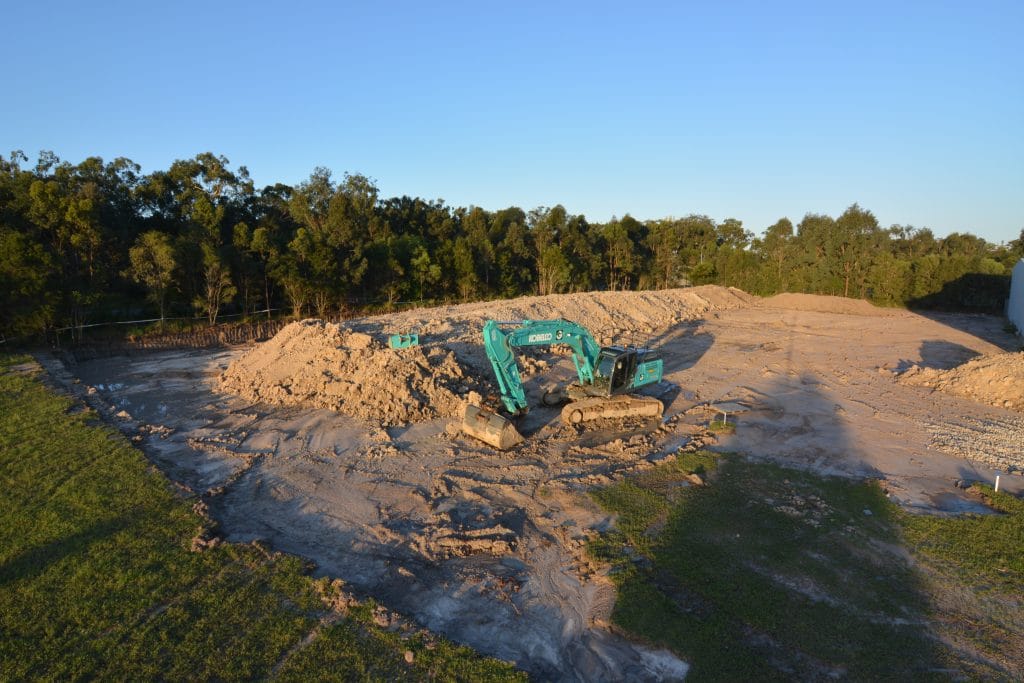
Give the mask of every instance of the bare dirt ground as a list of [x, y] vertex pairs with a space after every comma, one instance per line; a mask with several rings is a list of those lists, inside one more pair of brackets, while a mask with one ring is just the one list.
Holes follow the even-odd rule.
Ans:
[[[704, 444], [834, 474], [880, 478], [897, 501], [934, 512], [957, 512], [977, 505], [958, 493], [956, 480], [992, 480], [998, 467], [1004, 489], [1021, 492], [1024, 463], [1024, 417], [1009, 409], [898, 380], [910, 368], [948, 370], [980, 355], [999, 354], [1020, 346], [995, 317], [960, 315], [923, 316], [824, 297], [789, 295], [761, 300], [735, 290], [707, 287], [659, 292], [561, 295], [412, 311], [351, 321], [339, 330], [311, 322], [288, 333], [308, 337], [302, 349], [279, 338], [254, 351], [170, 352], [87, 361], [65, 368], [52, 359], [41, 359], [56, 378], [76, 390], [133, 437], [167, 475], [201, 496], [227, 541], [263, 540], [275, 548], [312, 559], [320, 574], [336, 577], [433, 630], [527, 669], [545, 680], [680, 679], [688, 667], [670, 654], [626, 641], [605, 627], [615, 598], [610, 583], [582, 552], [587, 536], [613, 523], [584, 494], [590, 488]], [[664, 352], [666, 382], [647, 391], [667, 403], [664, 422], [609, 422], [579, 430], [561, 424], [558, 409], [539, 405], [543, 387], [573, 378], [572, 360], [557, 352], [524, 352], [532, 410], [519, 426], [528, 441], [506, 453], [497, 452], [459, 433], [452, 406], [472, 389], [486, 392], [491, 376], [479, 339], [482, 320], [565, 317], [586, 325], [601, 342], [647, 341]], [[420, 332], [423, 348], [393, 352], [383, 347], [387, 333]], [[704, 426], [723, 409], [738, 426], [734, 434], [714, 440]], [[361, 376], [343, 391], [336, 386], [359, 369]], [[423, 405], [438, 394], [438, 406]]]

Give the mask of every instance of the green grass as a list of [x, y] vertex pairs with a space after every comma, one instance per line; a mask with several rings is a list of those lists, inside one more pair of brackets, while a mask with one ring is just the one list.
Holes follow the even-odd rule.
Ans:
[[736, 429], [735, 424], [727, 421], [727, 419], [717, 419], [710, 422], [708, 426], [709, 431], [713, 433], [723, 433], [730, 434], [734, 433]]
[[[166, 679], [181, 680], [278, 678], [285, 680], [510, 680], [524, 678], [508, 664], [491, 660], [421, 632], [405, 637], [373, 626], [371, 603], [342, 616], [328, 609], [305, 563], [292, 556], [264, 552], [257, 547], [222, 544], [202, 552], [190, 552], [191, 540], [204, 523], [125, 438], [68, 399], [45, 388], [23, 357], [0, 357], [0, 680]], [[413, 664], [405, 662], [405, 651], [413, 651]]]
[[975, 484], [970, 491], [985, 501], [988, 506], [1003, 514], [985, 515], [967, 515], [954, 518], [902, 513], [899, 518], [907, 544], [920, 556], [963, 580], [984, 581], [996, 589], [1020, 590], [1024, 585], [1024, 501], [1004, 492], [995, 492], [990, 485]]
[[[618, 626], [653, 643], [669, 647], [692, 663], [692, 680], [804, 680], [838, 676], [854, 680], [947, 680], [954, 670], [971, 677], [1000, 677], [1013, 670], [1013, 650], [1002, 660], [993, 653], [1008, 644], [1019, 648], [1007, 631], [1020, 617], [1020, 602], [1003, 602], [1018, 611], [992, 628], [1003, 639], [959, 635], [957, 653], [934, 635], [949, 628], [948, 618], [980, 618], [977, 614], [949, 613], [939, 620], [935, 600], [936, 591], [966, 577], [1019, 592], [1023, 544], [1021, 502], [1011, 497], [993, 496], [994, 503], [1009, 514], [955, 519], [909, 515], [890, 502], [875, 483], [823, 477], [777, 466], [703, 452], [680, 455], [678, 460], [592, 494], [605, 509], [618, 515], [616, 528], [591, 542], [590, 552], [609, 563], [620, 594], [612, 618]], [[957, 576], [924, 572], [908, 562], [904, 543]], [[686, 476], [693, 471], [712, 478], [709, 486], [685, 486]], [[1000, 622], [990, 614], [981, 618]]]

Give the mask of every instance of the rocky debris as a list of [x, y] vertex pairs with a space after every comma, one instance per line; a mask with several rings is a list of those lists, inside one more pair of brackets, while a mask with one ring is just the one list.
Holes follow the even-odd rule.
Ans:
[[172, 434], [174, 430], [166, 426], [157, 424], [143, 424], [139, 426], [139, 432], [142, 434], [158, 436], [161, 439], [167, 439], [168, 436]]
[[[774, 500], [770, 501], [775, 511], [782, 513], [790, 517], [801, 520], [813, 527], [819, 527], [833, 515], [833, 509], [821, 498], [815, 495], [800, 495], [792, 490], [788, 490], [781, 501], [776, 505]], [[867, 509], [866, 514], [872, 514]]]
[[1024, 420], [1011, 415], [1004, 419], [987, 419], [964, 415], [954, 421], [935, 419], [926, 421], [926, 427], [931, 438], [930, 447], [954, 456], [969, 459], [1007, 473], [1024, 473], [1024, 459], [1021, 445], [1024, 432]]
[[[348, 590], [343, 580], [323, 577], [313, 582], [314, 589], [323, 604], [334, 616], [323, 619], [322, 624], [332, 624], [341, 616], [347, 615], [350, 611], [363, 603]], [[400, 637], [407, 638], [415, 634], [426, 640], [428, 649], [432, 649], [432, 645], [434, 636], [427, 631], [419, 628], [406, 617], [381, 605], [375, 605], [372, 612], [372, 622], [379, 628], [393, 632], [399, 632]], [[406, 662], [412, 663], [414, 654], [407, 650], [404, 657]]]
[[345, 589], [345, 583], [340, 579], [323, 577], [313, 582], [314, 589], [325, 606], [333, 612], [347, 614], [350, 609], [359, 605], [358, 599]]
[[393, 426], [457, 415], [462, 402], [458, 389], [471, 384], [453, 353], [437, 347], [420, 346], [403, 349], [390, 349], [371, 337], [342, 325], [309, 319], [287, 325], [273, 338], [231, 363], [219, 378], [220, 389], [254, 401], [283, 405], [303, 405], [330, 409], [384, 426]]
[[211, 535], [208, 529], [203, 528], [192, 538], [189, 549], [193, 552], [200, 552], [217, 546], [222, 541], [219, 537]]
[[201, 518], [202, 524], [200, 525], [190, 543], [190, 550], [193, 552], [200, 552], [215, 547], [220, 544], [221, 539], [217, 532], [217, 524], [211, 517], [209, 513], [209, 508], [206, 502], [201, 499], [195, 502], [192, 509], [195, 514]]
[[541, 373], [548, 368], [548, 364], [545, 360], [532, 357], [527, 355], [523, 355], [518, 358], [521, 377], [525, 379]]
[[956, 395], [985, 404], [1018, 412], [1024, 412], [1024, 352], [985, 355], [969, 361], [955, 368], [944, 370], [911, 366], [897, 378], [901, 383], [931, 388], [932, 390]]

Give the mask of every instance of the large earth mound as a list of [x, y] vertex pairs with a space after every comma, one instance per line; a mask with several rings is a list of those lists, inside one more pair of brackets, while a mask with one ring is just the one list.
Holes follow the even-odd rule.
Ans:
[[369, 335], [354, 331], [343, 325], [308, 319], [288, 325], [272, 338], [231, 363], [219, 378], [220, 388], [253, 401], [285, 405], [299, 404], [331, 409], [385, 426], [391, 426], [456, 415], [461, 404], [459, 394], [468, 391], [471, 383], [464, 379], [463, 371], [452, 352], [437, 348], [389, 349]]
[[484, 320], [519, 321], [525, 319], [539, 320], [563, 318], [583, 324], [600, 343], [643, 341], [642, 335], [662, 330], [682, 321], [700, 318], [708, 312], [751, 307], [759, 298], [738, 289], [709, 285], [705, 286], [660, 290], [631, 291], [587, 292], [520, 297], [512, 299], [415, 309], [386, 316], [386, 326], [395, 331], [417, 330], [450, 339], [468, 333], [470, 338], [477, 338]]
[[762, 303], [763, 307], [791, 310], [810, 311], [851, 315], [888, 316], [900, 314], [897, 310], [878, 307], [865, 300], [834, 296], [796, 293], [782, 293], [764, 299]]
[[[600, 343], [642, 343], [654, 333], [684, 320], [696, 319], [711, 311], [749, 307], [757, 298], [736, 289], [708, 286], [682, 289], [635, 292], [592, 292], [539, 296], [420, 309], [353, 320], [341, 325], [310, 319], [288, 325], [274, 337], [232, 362], [219, 378], [219, 388], [255, 402], [327, 408], [387, 427], [459, 415], [464, 397], [472, 390], [493, 394], [493, 375], [480, 336], [484, 320], [516, 321], [564, 318], [583, 324]], [[423, 346], [394, 350], [382, 344], [389, 333], [419, 332]], [[520, 356], [523, 375], [528, 377], [547, 366], [524, 349]]]
[[971, 399], [975, 401], [1024, 413], [1024, 352], [986, 355], [969, 361], [952, 369], [942, 370], [913, 366], [899, 376], [899, 381], [908, 384], [922, 386]]

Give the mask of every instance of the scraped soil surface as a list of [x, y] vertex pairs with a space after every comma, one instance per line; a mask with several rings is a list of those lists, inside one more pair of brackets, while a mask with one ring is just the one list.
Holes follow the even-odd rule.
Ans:
[[[94, 360], [65, 367], [53, 359], [42, 359], [53, 375], [122, 427], [170, 477], [200, 495], [227, 541], [263, 540], [275, 548], [309, 558], [326, 574], [443, 634], [519, 665], [544, 680], [670, 680], [684, 676], [687, 666], [669, 653], [624, 640], [607, 629], [615, 593], [603, 567], [590, 564], [582, 547], [589, 536], [614, 524], [585, 494], [591, 489], [704, 445], [843, 476], [880, 478], [893, 497], [906, 505], [936, 512], [968, 511], [973, 504], [954, 485], [957, 480], [982, 480], [1024, 467], [1024, 418], [1012, 409], [901, 380], [910, 367], [946, 372], [980, 356], [996, 357], [1019, 344], [995, 317], [959, 315], [925, 316], [826, 297], [792, 296], [762, 300], [727, 288], [705, 287], [657, 292], [571, 294], [427, 309], [353, 320], [337, 327], [314, 320], [296, 323], [262, 346], [215, 352], [171, 352]], [[493, 378], [479, 339], [483, 321], [564, 317], [585, 324], [601, 342], [646, 342], [662, 351], [667, 381], [644, 391], [665, 403], [664, 421], [598, 423], [579, 429], [562, 424], [558, 408], [540, 405], [544, 388], [575, 377], [571, 359], [557, 350], [523, 349], [525, 388], [533, 408], [520, 424], [526, 443], [502, 454], [461, 434], [455, 416], [469, 391], [494, 401]], [[419, 332], [423, 346], [403, 351], [385, 348], [387, 334]], [[713, 437], [705, 427], [724, 410], [736, 424], [735, 434]], [[1021, 491], [1021, 476], [1003, 476], [1003, 488]]]

